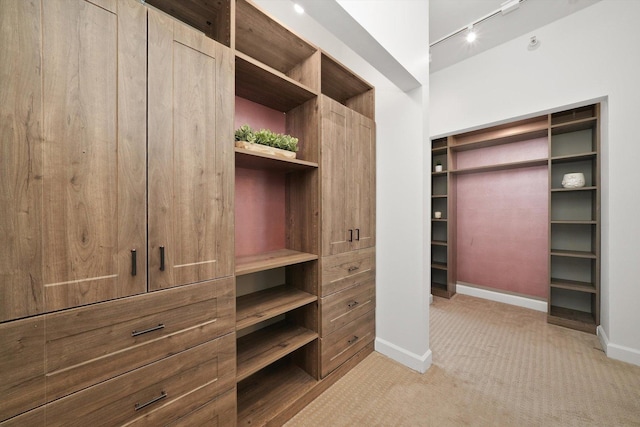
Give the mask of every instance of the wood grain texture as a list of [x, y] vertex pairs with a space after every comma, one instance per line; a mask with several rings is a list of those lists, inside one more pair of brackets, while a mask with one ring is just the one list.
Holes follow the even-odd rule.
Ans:
[[[144, 246], [144, 225], [135, 223], [144, 217], [144, 168], [138, 165], [131, 172], [127, 167], [144, 159], [145, 132], [143, 124], [134, 120], [144, 117], [145, 105], [139, 101], [144, 97], [144, 85], [139, 76], [145, 74], [144, 61], [134, 56], [144, 54], [144, 14], [131, 8], [132, 3], [123, 8], [122, 26], [117, 15], [91, 3], [79, 0], [70, 3], [44, 2], [43, 17], [44, 149], [43, 231], [44, 281], [47, 311], [100, 301], [145, 291], [144, 274], [130, 279], [131, 265], [130, 250]], [[118, 124], [118, 108], [125, 110], [133, 120]], [[123, 129], [128, 125], [137, 126], [133, 129]], [[121, 37], [128, 38], [127, 42], [117, 40]], [[119, 70], [119, 58], [124, 70]], [[120, 232], [120, 224], [126, 228]]]
[[375, 339], [375, 311], [371, 310], [357, 319], [334, 332], [326, 337], [320, 339], [321, 359], [321, 372], [323, 378], [358, 352]]
[[256, 324], [305, 305], [317, 300], [317, 296], [286, 286], [279, 286], [262, 291], [242, 296], [237, 299], [236, 322], [236, 330], [238, 330]]
[[[234, 330], [234, 315], [235, 301], [233, 279], [227, 278], [167, 290], [47, 315], [46, 353], [47, 369], [47, 400], [51, 401], [86, 387], [203, 343]], [[161, 329], [134, 337], [132, 331], [143, 331], [163, 324]]]
[[3, 398], [0, 402], [0, 422], [45, 403], [45, 377], [44, 316], [38, 316], [31, 318], [0, 324], [0, 394]]
[[[321, 92], [340, 103], [344, 104], [350, 99], [370, 91], [372, 87], [353, 72], [330, 56], [326, 52], [322, 52], [321, 61]], [[365, 115], [365, 110], [360, 112]], [[373, 118], [373, 116], [368, 117]]]
[[198, 426], [221, 427], [232, 427], [236, 425], [236, 415], [237, 411], [236, 396], [236, 387], [215, 399], [172, 423], [167, 425], [171, 427], [187, 427]]
[[329, 257], [323, 257], [321, 261], [321, 291], [320, 295], [324, 297], [333, 293], [367, 281], [375, 277], [375, 248], [369, 248], [362, 250], [349, 252]]
[[242, 275], [300, 263], [311, 261], [318, 259], [317, 255], [286, 249], [275, 251], [262, 254], [240, 257], [236, 261], [236, 275]]
[[[172, 422], [200, 407], [213, 397], [233, 387], [235, 376], [235, 334], [229, 334], [222, 337], [161, 360], [50, 403], [46, 407], [47, 425], [54, 426], [85, 425], [122, 425], [134, 421], [144, 425], [158, 425], [161, 419], [163, 423]], [[163, 391], [167, 397], [139, 410], [134, 409], [136, 404], [140, 405], [160, 396]]]
[[321, 337], [324, 337], [349, 323], [362, 315], [368, 311], [375, 309], [375, 281], [371, 279], [365, 282], [339, 292], [330, 295], [320, 300], [320, 307], [322, 320], [320, 333]]
[[39, 1], [1, 1], [0, 6], [0, 26], [3, 30], [0, 48], [0, 118], [0, 239], [3, 243], [0, 247], [0, 321], [23, 317], [44, 312], [44, 291], [42, 279], [42, 249], [41, 244], [42, 186], [42, 123], [41, 24], [41, 6]]
[[[149, 210], [150, 289], [158, 289], [231, 275], [233, 262], [232, 208], [233, 200], [231, 181], [233, 146], [232, 110], [228, 101], [231, 97], [231, 57], [230, 51], [183, 24], [149, 9], [149, 67], [156, 71], [149, 76]], [[160, 246], [165, 248], [165, 271], [160, 271]]]
[[353, 245], [353, 249], [361, 249], [375, 246], [375, 229], [376, 183], [376, 159], [375, 136], [375, 123], [370, 119], [355, 112], [350, 112], [351, 122], [349, 126], [351, 132], [349, 170], [353, 173], [350, 185], [349, 198], [354, 201], [353, 206], [353, 225], [355, 235]]

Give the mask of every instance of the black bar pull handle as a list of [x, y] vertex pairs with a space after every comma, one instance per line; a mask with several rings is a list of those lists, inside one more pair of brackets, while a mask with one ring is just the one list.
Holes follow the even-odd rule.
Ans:
[[357, 340], [358, 342], [359, 337], [354, 335], [351, 339], [348, 340], [348, 344], [350, 345], [356, 342]]
[[359, 303], [359, 302], [355, 300], [353, 301], [349, 303], [348, 302], [348, 307], [351, 309], [357, 306]]
[[132, 249], [131, 252], [131, 274], [132, 276], [136, 276], [137, 274], [137, 253], [136, 249]]
[[348, 268], [348, 272], [350, 273], [359, 269], [359, 267], [357, 266], [351, 266]]
[[144, 330], [138, 331], [134, 330], [131, 334], [132, 337], [136, 337], [147, 333], [159, 330], [165, 328], [165, 324], [157, 324], [159, 325]]
[[356, 230], [356, 241], [359, 241], [360, 239], [360, 230], [358, 227]]
[[167, 397], [167, 393], [165, 391], [161, 391], [161, 394], [158, 396], [145, 403], [139, 404], [141, 403], [136, 403], [135, 406], [135, 410], [137, 411], [142, 409]]
[[353, 242], [353, 229], [349, 229], [348, 232], [349, 230], [349, 236], [348, 240], [349, 242]]
[[160, 271], [164, 271], [165, 269], [165, 248], [164, 246], [160, 246], [159, 248], [160, 252]]

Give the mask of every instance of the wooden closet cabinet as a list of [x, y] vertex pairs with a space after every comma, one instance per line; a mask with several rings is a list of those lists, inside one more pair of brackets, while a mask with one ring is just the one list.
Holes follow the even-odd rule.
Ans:
[[375, 124], [372, 120], [326, 96], [321, 96], [321, 137], [322, 205], [323, 209], [322, 230], [323, 255], [327, 256], [364, 248], [375, 246]]

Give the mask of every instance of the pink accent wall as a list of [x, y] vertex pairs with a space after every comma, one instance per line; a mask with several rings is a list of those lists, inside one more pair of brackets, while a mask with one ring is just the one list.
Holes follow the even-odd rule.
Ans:
[[236, 193], [235, 206], [235, 250], [236, 256], [246, 256], [285, 248], [285, 176], [280, 173], [270, 171], [236, 168], [236, 176], [235, 189]]
[[484, 166], [505, 163], [522, 161], [545, 158], [548, 156], [548, 137], [544, 137], [520, 142], [500, 145], [460, 152], [456, 153], [456, 168], [459, 169]]
[[[538, 297], [547, 298], [548, 286], [548, 171], [546, 166], [540, 166], [494, 172], [459, 175], [456, 182], [457, 200], [457, 281]], [[506, 162], [515, 160], [498, 160], [494, 158], [493, 163]]]
[[238, 129], [241, 125], [247, 124], [255, 130], [268, 129], [278, 133], [285, 133], [285, 122], [286, 116], [284, 113], [236, 96], [235, 99], [235, 129]]
[[[235, 250], [236, 256], [246, 256], [285, 248], [285, 175], [279, 172], [241, 168], [236, 168], [235, 177]], [[255, 130], [268, 129], [278, 133], [285, 133], [285, 114], [237, 96], [235, 102], [235, 130], [245, 123]]]

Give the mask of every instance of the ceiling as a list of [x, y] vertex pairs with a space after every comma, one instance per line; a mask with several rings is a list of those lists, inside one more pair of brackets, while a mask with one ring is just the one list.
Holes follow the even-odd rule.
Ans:
[[499, 13], [474, 26], [478, 36], [476, 41], [470, 44], [465, 41], [465, 32], [433, 45], [437, 41], [487, 16], [500, 11], [501, 5], [506, 0], [430, 0], [430, 11], [429, 24], [431, 51], [430, 72], [435, 72], [520, 36], [527, 34], [534, 36], [534, 30], [598, 2], [600, 0], [521, 0], [517, 9], [505, 15]]

